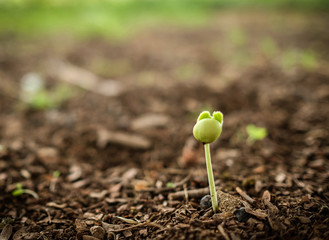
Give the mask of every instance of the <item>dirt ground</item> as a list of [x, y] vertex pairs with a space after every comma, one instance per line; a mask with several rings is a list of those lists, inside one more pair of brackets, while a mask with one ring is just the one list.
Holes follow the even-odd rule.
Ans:
[[[77, 41], [65, 36], [32, 41], [9, 36], [1, 36], [0, 67], [0, 197], [1, 239], [227, 239], [329, 239], [329, 83], [329, 54], [327, 16], [254, 13], [221, 13], [212, 23], [202, 28], [161, 27], [141, 33], [122, 42], [99, 38]], [[236, 197], [245, 210], [241, 219], [234, 210], [215, 213], [210, 208], [202, 209], [199, 200], [209, 192], [203, 148], [192, 136], [192, 129], [198, 115], [203, 109], [223, 111], [224, 115], [223, 132], [219, 140], [211, 145], [214, 173], [217, 189]], [[20, 79], [28, 72], [37, 72], [46, 81], [47, 89], [52, 89], [60, 82], [75, 81], [71, 86], [75, 94], [56, 109], [35, 110], [25, 106], [19, 99]], [[322, 56], [316, 66], [308, 68], [304, 64], [282, 65], [280, 57], [291, 48], [301, 50], [311, 47]], [[248, 143], [245, 128], [250, 124], [267, 128], [268, 135], [264, 140]], [[265, 35], [276, 40], [276, 52], [262, 52], [259, 47]], [[38, 195], [25, 193], [18, 196], [12, 196], [18, 182]], [[96, 76], [98, 89], [80, 85]], [[101, 85], [107, 78], [109, 85]]]

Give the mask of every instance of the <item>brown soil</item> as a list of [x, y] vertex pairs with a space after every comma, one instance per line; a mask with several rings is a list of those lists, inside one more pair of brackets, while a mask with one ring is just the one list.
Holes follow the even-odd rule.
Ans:
[[[34, 42], [2, 37], [1, 41], [0, 64], [0, 171], [0, 214], [3, 239], [256, 239], [329, 239], [329, 128], [328, 41], [327, 16], [309, 16], [305, 19], [294, 15], [259, 14], [249, 15], [223, 13], [210, 25], [198, 30], [170, 28], [150, 31], [120, 43], [100, 38], [76, 42], [66, 37]], [[123, 85], [123, 90], [111, 97], [74, 87], [76, 94], [56, 110], [37, 111], [21, 107], [17, 90], [21, 77], [28, 72], [41, 72], [50, 90], [59, 80], [48, 72], [47, 61], [59, 59], [92, 72], [103, 78], [111, 78]], [[192, 129], [198, 114], [203, 109], [221, 110], [224, 114], [223, 133], [219, 140], [211, 145], [214, 174], [218, 189], [230, 195], [234, 200], [245, 204], [249, 218], [240, 222], [230, 210], [214, 214], [211, 209], [201, 209], [200, 200], [207, 192], [208, 185], [202, 145], [192, 139]], [[259, 44], [265, 35], [276, 39], [281, 55], [290, 47], [301, 49], [311, 47], [321, 54], [321, 59], [315, 68], [308, 69], [298, 64], [287, 69], [280, 65], [279, 57], [270, 58], [259, 51]], [[266, 127], [269, 135], [263, 140], [247, 145], [245, 127], [249, 124]], [[226, 37], [234, 26], [244, 30], [249, 38], [246, 43], [233, 45]], [[38, 200], [29, 194], [12, 196], [18, 183], [38, 194]], [[146, 115], [150, 122], [141, 124], [138, 120]], [[120, 132], [125, 138], [124, 142], [118, 135], [110, 134]], [[246, 54], [241, 62], [239, 56], [244, 50]], [[60, 171], [60, 177], [53, 177], [54, 171]], [[280, 25], [273, 26], [274, 18]]]

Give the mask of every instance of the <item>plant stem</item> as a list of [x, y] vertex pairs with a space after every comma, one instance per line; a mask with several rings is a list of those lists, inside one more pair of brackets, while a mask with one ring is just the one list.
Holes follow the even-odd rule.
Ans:
[[37, 193], [29, 189], [23, 189], [23, 193], [29, 194], [35, 198], [35, 199], [39, 199], [39, 197]]
[[212, 206], [215, 213], [218, 209], [218, 203], [217, 196], [214, 179], [212, 167], [210, 149], [210, 144], [204, 144], [205, 154], [207, 170], [209, 185], [210, 192], [212, 204]]

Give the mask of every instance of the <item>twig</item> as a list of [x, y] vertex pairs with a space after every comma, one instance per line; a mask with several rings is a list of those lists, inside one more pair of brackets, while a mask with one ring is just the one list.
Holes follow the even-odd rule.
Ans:
[[245, 200], [251, 204], [254, 204], [255, 202], [255, 200], [253, 199], [245, 192], [240, 188], [238, 187], [236, 187], [236, 191], [238, 192], [240, 196], [244, 198]]
[[218, 229], [225, 239], [226, 240], [230, 240], [229, 236], [228, 236], [223, 227], [223, 223], [219, 225], [218, 224]]
[[183, 185], [185, 195], [185, 199], [187, 203], [189, 200], [188, 190], [187, 189], [186, 184]]
[[[187, 192], [188, 196], [193, 198], [194, 197], [200, 197], [204, 195], [209, 194], [209, 189], [207, 188], [201, 188], [203, 189], [199, 189], [187, 190]], [[186, 191], [177, 191], [179, 192], [172, 193], [168, 195], [168, 198], [171, 200], [177, 199], [181, 199], [185, 198]]]
[[1, 234], [0, 235], [0, 239], [3, 240], [8, 240], [12, 234], [13, 227], [11, 226], [13, 225], [7, 224], [2, 230]]
[[162, 230], [163, 228], [164, 227], [160, 225], [155, 223], [149, 222], [146, 222], [138, 224], [132, 226], [120, 229], [110, 231], [113, 232], [119, 232], [129, 230], [134, 228], [141, 227], [146, 225], [147, 226], [156, 227]]
[[188, 182], [190, 180], [191, 176], [191, 174], [189, 174], [189, 175], [185, 177], [185, 178], [180, 181], [176, 183], [174, 183], [175, 188], [176, 187], [181, 186]]

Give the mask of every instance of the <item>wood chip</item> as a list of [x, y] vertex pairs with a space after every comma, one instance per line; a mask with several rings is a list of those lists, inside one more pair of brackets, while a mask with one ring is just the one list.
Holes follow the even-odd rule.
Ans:
[[308, 217], [300, 216], [296, 218], [300, 221], [300, 222], [304, 224], [311, 223], [311, 221]]
[[192, 227], [188, 224], [180, 223], [179, 223], [175, 225], [175, 227], [183, 229]]
[[132, 236], [132, 232], [129, 230], [125, 230], [124, 229], [123, 234], [125, 237], [126, 238], [128, 238]]
[[55, 78], [73, 85], [83, 88], [83, 89], [97, 93], [107, 97], [112, 97], [117, 96], [121, 94], [125, 88], [124, 88], [122, 83], [114, 80], [106, 80], [102, 79], [98, 76], [91, 72], [87, 70], [73, 65], [67, 62], [56, 60], [52, 60], [49, 64], [48, 71], [51, 76]]
[[[188, 196], [194, 198], [192, 197], [198, 198], [196, 197], [201, 197], [207, 194], [209, 194], [209, 188], [201, 188], [203, 189], [199, 189], [187, 190], [187, 192]], [[179, 192], [172, 193], [168, 195], [169, 200], [182, 199], [184, 199], [186, 194], [186, 191], [177, 191]]]
[[66, 203], [60, 204], [58, 204], [54, 202], [48, 202], [46, 205], [49, 207], [54, 207], [55, 208], [62, 209], [68, 206], [67, 205]]
[[132, 224], [137, 224], [138, 222], [132, 219], [129, 219], [124, 217], [116, 216], [116, 218], [121, 220], [127, 223]]
[[1, 234], [0, 235], [0, 240], [8, 240], [12, 234], [13, 227], [11, 226], [13, 225], [7, 224], [2, 230]]
[[271, 196], [268, 190], [267, 190], [265, 191], [264, 192], [262, 198], [263, 201], [265, 206], [268, 208], [271, 214], [276, 214], [280, 211], [279, 210], [275, 205], [270, 202], [271, 198]]
[[28, 234], [26, 230], [26, 227], [23, 227], [21, 228], [17, 231], [15, 232], [13, 236], [13, 240], [18, 240], [22, 239]]
[[236, 187], [236, 191], [247, 201], [251, 204], [254, 204], [255, 202], [255, 200], [253, 199], [245, 192], [240, 188], [238, 187]]
[[147, 113], [133, 120], [131, 124], [131, 129], [135, 131], [139, 131], [141, 130], [157, 128], [161, 127], [165, 127], [168, 123], [170, 119], [169, 118], [167, 115], [151, 113]]
[[128, 201], [127, 199], [121, 198], [105, 198], [105, 201], [110, 204], [125, 203], [129, 202]]
[[150, 140], [149, 139], [145, 137], [140, 135], [123, 132], [112, 132], [105, 129], [99, 129], [97, 132], [98, 138], [97, 143], [100, 148], [104, 148], [107, 144], [108, 143], [112, 143], [135, 149], [145, 150], [150, 148], [152, 144]]
[[103, 227], [99, 226], [94, 226], [90, 228], [90, 233], [91, 231], [92, 236], [102, 240], [104, 239], [106, 233]]
[[225, 239], [226, 240], [230, 240], [229, 236], [228, 235], [224, 229], [223, 226], [223, 224], [219, 224], [221, 225], [218, 225], [218, 229], [219, 231]]
[[99, 240], [99, 239], [93, 236], [85, 235], [83, 235], [82, 238], [82, 240]]
[[246, 206], [245, 211], [248, 213], [260, 219], [266, 220], [265, 219], [269, 216], [266, 213], [259, 209], [257, 210], [252, 210], [251, 208], [247, 207]]
[[71, 173], [67, 176], [67, 180], [71, 182], [78, 180], [81, 176], [82, 174], [82, 170], [80, 166], [76, 164], [75, 164], [71, 166], [69, 172]]
[[60, 163], [59, 162], [59, 154], [57, 149], [52, 147], [44, 147], [37, 150], [37, 156], [45, 165], [54, 164], [52, 165]]
[[90, 192], [89, 195], [91, 198], [102, 199], [108, 194], [108, 190], [104, 190], [100, 192]]

